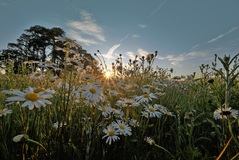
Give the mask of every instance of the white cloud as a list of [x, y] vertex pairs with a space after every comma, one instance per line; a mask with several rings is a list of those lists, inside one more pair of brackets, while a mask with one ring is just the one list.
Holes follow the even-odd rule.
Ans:
[[143, 29], [147, 27], [147, 25], [143, 24], [139, 24], [139, 27]]
[[68, 31], [68, 35], [73, 39], [83, 43], [88, 46], [93, 45], [91, 44], [96, 44], [99, 42], [96, 42], [96, 41], [92, 39], [84, 38], [77, 32], [73, 30], [69, 30], [71, 31]]
[[138, 53], [141, 57], [142, 56], [146, 57], [147, 56], [149, 52], [144, 50], [140, 48], [138, 49]]
[[219, 35], [216, 37], [208, 41], [208, 43], [211, 43], [216, 41], [222, 38], [232, 32], [236, 30], [239, 26], [237, 26], [224, 33]]
[[120, 47], [120, 44], [115, 44], [117, 45], [112, 46], [107, 53], [108, 54], [102, 54], [104, 58], [108, 59], [109, 60], [113, 58], [114, 58], [114, 54], [113, 56], [115, 50], [119, 47]]
[[182, 63], [186, 61], [198, 58], [204, 58], [208, 56], [209, 54], [206, 52], [196, 51], [192, 51], [192, 52], [181, 54], [177, 56], [175, 55], [168, 55], [164, 57], [162, 56], [157, 56], [156, 58], [160, 60], [165, 60], [165, 59], [171, 62], [171, 64], [175, 66], [182, 67]]
[[134, 34], [130, 36], [133, 38], [139, 38], [140, 36], [141, 35]]
[[126, 51], [126, 55], [130, 58], [128, 59], [135, 60], [135, 54], [132, 52], [128, 51], [127, 53]]
[[80, 12], [82, 21], [71, 21], [67, 22], [67, 25], [70, 27], [69, 32], [76, 34], [78, 34], [73, 37], [78, 37], [77, 41], [84, 43], [87, 45], [94, 44], [101, 42], [105, 42], [106, 40], [103, 31], [104, 31], [102, 27], [97, 24], [93, 18], [92, 20], [92, 14], [86, 11], [82, 11]]

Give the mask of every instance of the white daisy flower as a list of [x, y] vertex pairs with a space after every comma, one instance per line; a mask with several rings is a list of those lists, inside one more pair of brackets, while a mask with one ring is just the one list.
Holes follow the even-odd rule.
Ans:
[[171, 113], [168, 109], [166, 112], [164, 112], [165, 115], [170, 116], [175, 116], [172, 111]]
[[0, 117], [5, 116], [8, 114], [11, 114], [12, 112], [13, 111], [7, 108], [3, 108], [5, 109], [0, 109]]
[[149, 113], [145, 111], [141, 111], [141, 116], [148, 118], [149, 118]]
[[92, 100], [96, 102], [99, 102], [101, 100], [102, 96], [102, 90], [96, 85], [91, 83], [87, 83], [87, 85], [82, 86], [82, 91], [83, 89], [82, 96], [83, 97], [87, 99]]
[[34, 72], [29, 75], [30, 77], [30, 78], [34, 79], [38, 79], [43, 80], [45, 76], [43, 73], [44, 72], [39, 71], [35, 71], [37, 72]]
[[139, 103], [134, 100], [135, 99], [130, 98], [126, 99], [128, 98], [124, 98], [122, 99], [117, 101], [116, 104], [117, 105], [121, 107], [132, 106], [139, 106]]
[[228, 116], [230, 116], [236, 119], [238, 116], [238, 110], [232, 109], [230, 108], [232, 107], [226, 108], [220, 108], [222, 107], [218, 108], [218, 109], [214, 111], [214, 119], [227, 119]]
[[113, 140], [113, 143], [115, 141], [120, 139], [121, 138], [117, 135], [119, 135], [119, 131], [112, 127], [114, 126], [110, 125], [106, 127], [108, 128], [103, 130], [103, 132], [106, 134], [101, 138], [103, 139], [107, 137], [106, 142], [106, 144], [107, 142], [110, 146]]
[[102, 115], [105, 117], [106, 117], [112, 112], [112, 108], [107, 106], [102, 106], [98, 107], [98, 110], [102, 111]]
[[124, 116], [124, 112], [120, 109], [114, 109], [113, 107], [112, 111], [113, 115], [118, 118], [123, 118]]
[[22, 107], [27, 107], [31, 110], [35, 107], [37, 108], [44, 107], [48, 104], [50, 104], [52, 103], [48, 100], [46, 99], [54, 97], [52, 95], [52, 94], [42, 92], [36, 93], [34, 92], [34, 88], [29, 87], [29, 88], [25, 90], [22, 92], [17, 90], [12, 92], [13, 96], [14, 94], [15, 96], [6, 98], [6, 101], [11, 103], [14, 102], [19, 102], [17, 101], [23, 102], [21, 106]]
[[146, 107], [144, 108], [147, 113], [149, 113], [149, 117], [159, 117], [157, 118], [161, 117], [162, 113], [158, 111], [158, 107], [157, 106], [147, 105], [148, 106], [144, 106]]
[[159, 104], [154, 104], [154, 107], [158, 108], [159, 111], [163, 113], [166, 113], [167, 112], [167, 108]]
[[139, 122], [135, 119], [129, 119], [129, 124], [134, 127], [139, 127]]
[[112, 123], [113, 127], [117, 130], [118, 130], [120, 135], [124, 135], [125, 136], [130, 135], [128, 136], [132, 135], [131, 131], [133, 130], [126, 124], [125, 123], [125, 122], [121, 120], [117, 120], [117, 121]]
[[140, 103], [152, 101], [152, 99], [156, 99], [157, 97], [155, 94], [151, 93], [147, 92], [149, 93], [145, 92], [144, 94], [140, 96], [136, 96], [135, 99], [136, 101]]
[[145, 140], [148, 144], [153, 145], [155, 144], [155, 141], [150, 137], [145, 137]]

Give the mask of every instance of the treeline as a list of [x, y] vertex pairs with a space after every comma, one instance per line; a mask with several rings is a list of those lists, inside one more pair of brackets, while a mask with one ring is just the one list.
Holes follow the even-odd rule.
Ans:
[[[4, 49], [0, 50], [0, 61], [13, 60], [14, 60], [15, 65], [17, 66], [22, 63], [30, 60], [44, 62], [47, 60], [51, 61], [52, 63], [59, 64], [59, 66], [63, 64], [65, 60], [65, 55], [66, 53], [62, 50], [57, 49], [59, 48], [63, 48], [65, 47], [64, 42], [60, 41], [57, 40], [57, 37], [64, 37], [65, 35], [65, 31], [61, 28], [58, 27], [48, 28], [38, 25], [34, 25], [36, 26], [32, 26], [28, 29], [25, 29], [23, 34], [18, 38], [16, 43], [8, 43], [7, 48], [8, 49]], [[88, 57], [88, 59], [95, 59], [83, 49], [82, 46], [78, 45], [76, 51], [76, 53]]]

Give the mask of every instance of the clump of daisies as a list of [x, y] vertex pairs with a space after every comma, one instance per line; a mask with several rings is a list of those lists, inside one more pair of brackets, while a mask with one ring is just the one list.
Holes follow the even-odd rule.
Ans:
[[130, 126], [122, 120], [115, 120], [117, 121], [113, 121], [109, 126], [108, 124], [107, 128], [102, 131], [106, 134], [102, 137], [102, 139], [106, 138], [106, 144], [107, 142], [110, 146], [111, 145], [113, 141], [114, 142], [118, 140], [120, 140], [120, 136], [131, 136], [132, 134], [132, 130]]

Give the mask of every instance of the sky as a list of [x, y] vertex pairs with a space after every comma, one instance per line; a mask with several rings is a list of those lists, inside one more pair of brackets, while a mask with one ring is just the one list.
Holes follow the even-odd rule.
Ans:
[[174, 68], [174, 75], [184, 75], [194, 73], [200, 74], [199, 66], [202, 64], [207, 64], [211, 65], [214, 59], [214, 55], [217, 54], [222, 57], [225, 55], [231, 55], [231, 57], [239, 52], [239, 0], [0, 0], [0, 49], [6, 49], [8, 43], [15, 43], [16, 41], [25, 30], [35, 25], [40, 25], [47, 28], [60, 27], [66, 32], [66, 36], [74, 40], [90, 53], [94, 54], [98, 49], [103, 54], [106, 62], [109, 67], [118, 57], [121, 53], [125, 64], [136, 55], [140, 56], [144, 56], [150, 53], [159, 52], [153, 65], [166, 69]]

